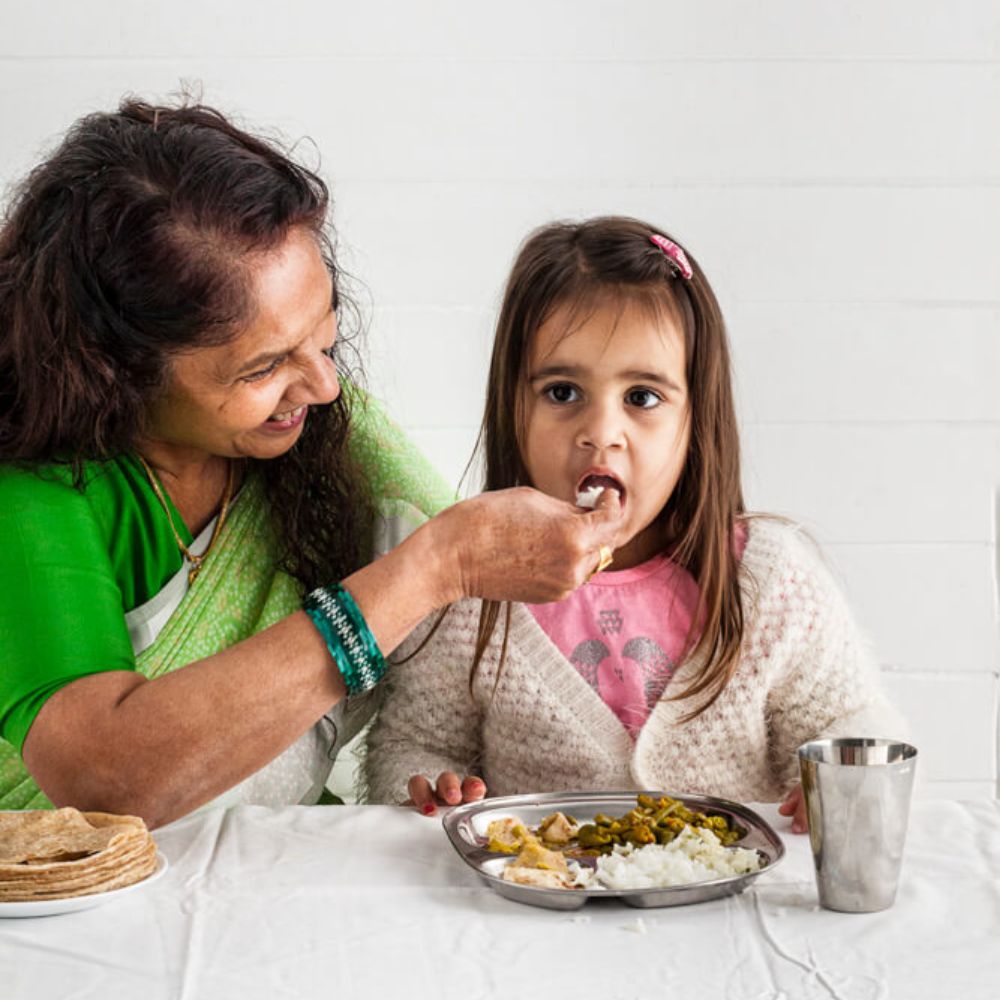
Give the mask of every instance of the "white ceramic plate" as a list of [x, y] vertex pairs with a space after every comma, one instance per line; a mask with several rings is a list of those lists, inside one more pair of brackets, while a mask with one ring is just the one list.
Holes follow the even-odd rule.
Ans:
[[64, 898], [14, 902], [0, 902], [0, 918], [26, 918], [47, 916], [80, 911], [99, 906], [133, 892], [147, 887], [161, 877], [168, 869], [167, 859], [161, 854], [157, 852], [157, 863], [154, 872], [141, 881], [110, 891]]

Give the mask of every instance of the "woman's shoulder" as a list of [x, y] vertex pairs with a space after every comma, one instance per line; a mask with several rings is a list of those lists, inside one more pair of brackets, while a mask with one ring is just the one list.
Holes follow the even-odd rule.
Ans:
[[0, 499], [11, 500], [28, 500], [38, 497], [53, 497], [68, 500], [70, 495], [80, 491], [73, 489], [72, 474], [68, 467], [52, 464], [37, 465], [19, 464], [0, 464]]
[[0, 524], [4, 525], [6, 534], [13, 533], [29, 540], [36, 528], [47, 533], [56, 525], [69, 532], [78, 526], [86, 530], [95, 528], [92, 506], [86, 482], [81, 489], [75, 485], [72, 472], [68, 467], [59, 465], [8, 465], [0, 465]]
[[7, 463], [0, 464], [0, 488], [5, 496], [34, 496], [58, 499], [68, 503], [82, 498], [84, 502], [91, 502], [97, 497], [101, 497], [124, 479], [131, 478], [128, 471], [136, 464], [127, 455], [102, 461], [90, 460], [81, 462], [77, 470], [72, 463], [55, 461]]
[[0, 509], [6, 517], [21, 520], [64, 514], [71, 516], [74, 511], [103, 523], [114, 524], [125, 498], [133, 499], [137, 491], [133, 481], [135, 477], [126, 457], [102, 462], [91, 461], [83, 463], [77, 475], [69, 464], [61, 463], [13, 464], [0, 465]]
[[140, 465], [128, 455], [102, 462], [85, 462], [78, 477], [69, 465], [52, 463], [32, 466], [0, 466], [0, 530], [9, 543], [0, 554], [0, 563], [10, 571], [31, 562], [46, 566], [105, 567], [118, 586], [127, 610], [150, 598], [180, 566], [180, 556], [165, 515]]

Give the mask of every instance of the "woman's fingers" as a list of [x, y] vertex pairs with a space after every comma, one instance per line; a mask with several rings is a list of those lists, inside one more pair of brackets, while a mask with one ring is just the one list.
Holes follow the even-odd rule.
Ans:
[[622, 508], [619, 494], [614, 489], [605, 489], [600, 496], [594, 509], [578, 515], [585, 523], [589, 536], [587, 545], [594, 546], [598, 551], [605, 547], [612, 551], [627, 540], [619, 537], [622, 525]]
[[595, 530], [602, 533], [610, 529], [612, 533], [607, 537], [609, 541], [614, 540], [617, 532], [622, 511], [620, 497], [617, 490], [608, 488], [602, 491], [593, 509], [582, 516], [589, 519], [594, 526]]
[[[626, 539], [620, 538], [622, 510], [619, 494], [614, 489], [605, 489], [600, 496], [594, 509], [582, 515], [589, 533], [588, 550], [593, 546], [597, 554], [594, 566], [603, 569], [610, 565], [610, 556]], [[588, 571], [588, 575], [593, 572], [593, 567]]]
[[437, 527], [442, 533], [438, 551], [455, 551], [458, 564], [456, 576], [461, 582], [461, 596], [534, 603], [562, 599], [587, 580], [601, 561], [602, 547], [613, 551], [618, 544], [621, 525], [621, 505], [616, 491], [606, 490], [594, 511], [584, 511], [569, 502], [560, 500], [530, 488], [522, 487], [486, 493], [449, 509], [441, 517]]

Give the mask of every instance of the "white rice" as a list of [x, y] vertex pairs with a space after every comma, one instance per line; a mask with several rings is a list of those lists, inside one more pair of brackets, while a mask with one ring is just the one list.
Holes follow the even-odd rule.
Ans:
[[723, 847], [715, 834], [709, 829], [687, 827], [672, 841], [665, 845], [649, 844], [637, 849], [615, 846], [613, 854], [598, 857], [596, 871], [592, 873], [571, 863], [577, 884], [593, 887], [602, 886], [617, 890], [663, 888], [758, 871], [760, 867], [760, 858], [754, 850]]
[[600, 486], [591, 486], [578, 492], [576, 496], [576, 505], [583, 508], [590, 509], [594, 509], [600, 496], [606, 487]]

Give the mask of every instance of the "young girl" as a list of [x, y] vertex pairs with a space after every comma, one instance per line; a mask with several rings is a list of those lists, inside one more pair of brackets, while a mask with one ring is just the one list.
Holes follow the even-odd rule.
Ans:
[[805, 830], [794, 749], [809, 738], [833, 734], [897, 736], [901, 725], [879, 690], [876, 664], [819, 554], [794, 526], [778, 519], [746, 515], [741, 487], [739, 447], [724, 323], [715, 297], [698, 263], [665, 234], [638, 220], [616, 217], [542, 227], [523, 244], [506, 289], [493, 352], [482, 433], [488, 490], [527, 484], [571, 504], [601, 489], [617, 494], [625, 524], [611, 563], [571, 596], [551, 605], [512, 605], [465, 600], [424, 623], [398, 652], [411, 660], [395, 676], [368, 742], [365, 777], [371, 802], [412, 802], [429, 815], [439, 806], [494, 795], [561, 790], [645, 789], [710, 794], [741, 801], [784, 801], [795, 830]]

